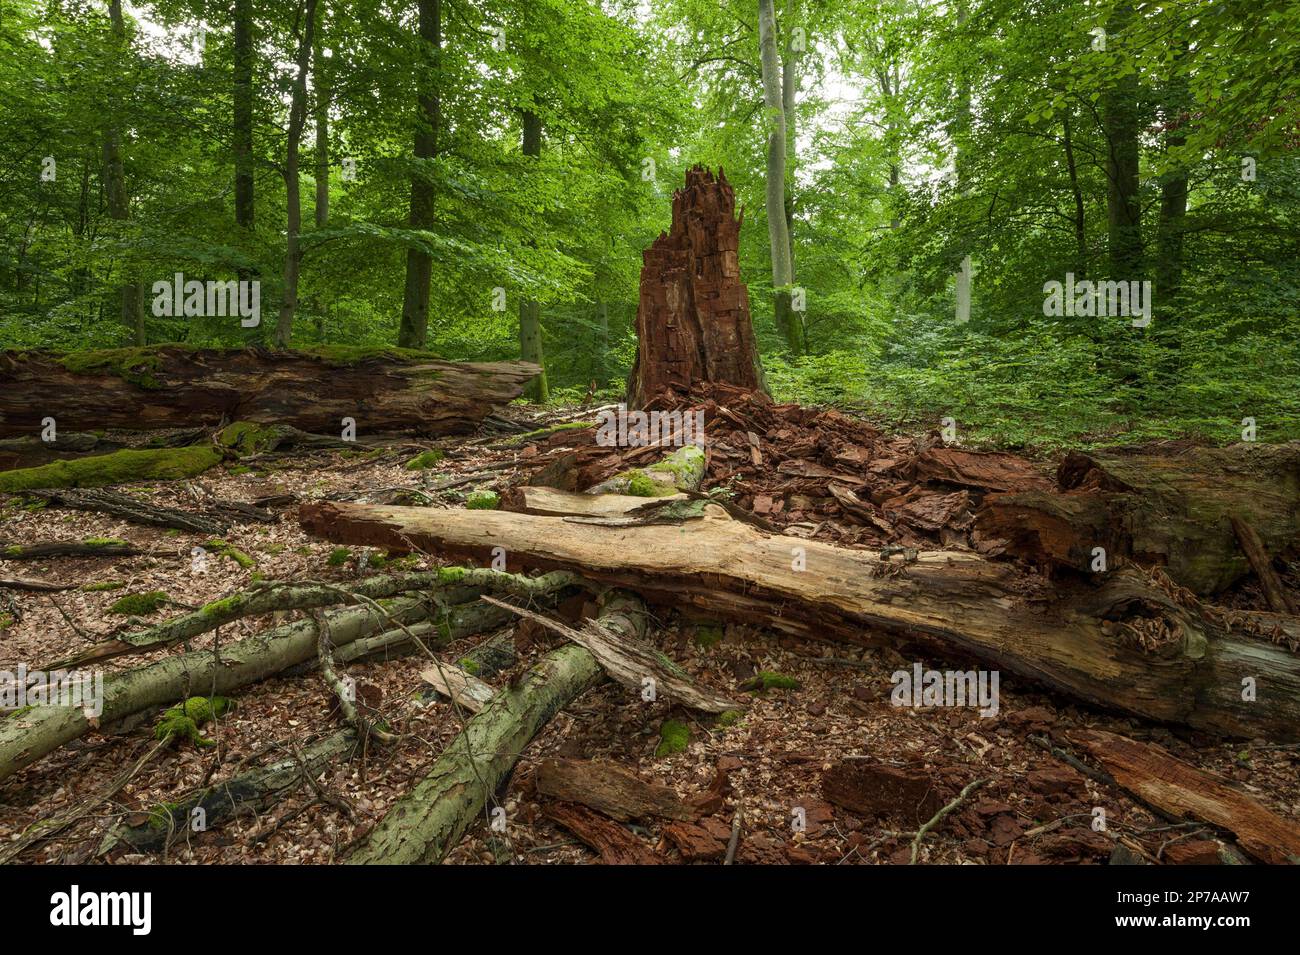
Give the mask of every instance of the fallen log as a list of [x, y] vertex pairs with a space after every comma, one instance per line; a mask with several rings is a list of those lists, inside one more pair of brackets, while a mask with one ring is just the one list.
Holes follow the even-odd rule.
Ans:
[[622, 822], [652, 817], [693, 822], [701, 813], [690, 806], [673, 790], [665, 786], [644, 781], [633, 773], [613, 763], [592, 760], [546, 759], [541, 762], [534, 777], [539, 793], [564, 801], [579, 803]]
[[61, 660], [41, 667], [45, 670], [83, 666], [184, 641], [241, 618], [279, 611], [302, 610], [390, 597], [415, 590], [447, 603], [463, 603], [482, 593], [507, 593], [527, 597], [543, 595], [577, 583], [573, 575], [561, 573], [538, 578], [524, 578], [483, 569], [443, 568], [437, 571], [373, 576], [344, 587], [319, 581], [285, 582], [259, 582], [245, 590], [217, 600], [188, 613], [142, 630], [120, 634], [112, 640], [102, 641]]
[[428, 435], [468, 433], [489, 413], [519, 396], [539, 369], [524, 362], [470, 364], [446, 361], [428, 353], [401, 349], [336, 346], [293, 352], [274, 352], [258, 348], [238, 350], [199, 349], [176, 345], [58, 354], [39, 352], [0, 353], [0, 436], [21, 436], [40, 432], [42, 418], [53, 417], [61, 428], [91, 431], [101, 429], [143, 430], [240, 420], [290, 426], [309, 432], [340, 435], [346, 418], [355, 421], [357, 435], [402, 431]]
[[1243, 552], [1256, 576], [1271, 611], [1275, 613], [1293, 615], [1297, 614], [1297, 608], [1284, 587], [1258, 534], [1250, 524], [1234, 515], [1230, 520], [1234, 532]]
[[1264, 551], [1275, 556], [1294, 552], [1300, 539], [1300, 441], [1277, 445], [1241, 444], [1223, 448], [1193, 448], [1165, 453], [1070, 453], [1057, 470], [1062, 493], [1041, 490], [988, 496], [976, 516], [975, 531], [979, 541], [1006, 541], [1008, 553], [1045, 565], [1090, 572], [1096, 547], [1104, 547], [1110, 565], [1118, 558], [1161, 567], [1174, 581], [1200, 595], [1219, 594], [1252, 571], [1235, 535], [1231, 519], [1247, 522], [1257, 533]]
[[[557, 712], [600, 680], [603, 672], [590, 651], [570, 643], [546, 655], [516, 683], [500, 691], [460, 732], [421, 782], [394, 804], [360, 847], [347, 860], [348, 864], [415, 864], [440, 862], [485, 808], [490, 797], [517, 762], [527, 745]], [[601, 626], [636, 640], [645, 632], [647, 616], [638, 598], [616, 592], [607, 595], [599, 619]]]
[[[222, 647], [219, 655], [207, 649], [178, 654], [149, 665], [103, 678], [102, 712], [90, 715], [80, 706], [38, 705], [0, 720], [0, 779], [4, 779], [57, 748], [102, 725], [188, 697], [192, 688], [215, 695], [228, 693], [316, 656], [317, 630], [314, 620], [304, 620], [268, 631]], [[334, 643], [340, 646], [376, 631], [391, 618], [403, 622], [423, 620], [435, 611], [430, 602], [420, 599], [399, 599], [386, 610], [369, 605], [337, 612], [329, 617]]]
[[143, 551], [128, 542], [115, 538], [89, 538], [84, 540], [56, 541], [24, 545], [18, 544], [0, 545], [0, 560], [38, 560], [65, 557], [115, 557], [139, 555]]
[[1097, 730], [1078, 730], [1067, 733], [1068, 738], [1088, 751], [1123, 788], [1131, 792], [1142, 802], [1155, 807], [1175, 820], [1193, 818], [1235, 833], [1240, 848], [1260, 861], [1272, 864], [1300, 864], [1300, 824], [1277, 815], [1247, 795], [1233, 788], [1222, 778], [1194, 767], [1174, 757], [1159, 746], [1141, 743], [1115, 734]]
[[44, 592], [57, 592], [72, 589], [78, 586], [77, 584], [69, 584], [19, 577], [0, 577], [0, 589], [6, 588], [11, 589]]
[[36, 434], [0, 440], [0, 471], [39, 466], [64, 458], [93, 453], [104, 453], [121, 449], [122, 443], [108, 440], [97, 434], [67, 432], [58, 434], [54, 440], [46, 441]]
[[15, 492], [35, 489], [97, 487], [135, 482], [176, 480], [194, 477], [223, 460], [223, 453], [210, 446], [197, 445], [178, 448], [118, 451], [107, 454], [58, 461], [39, 467], [0, 472], [0, 492]]
[[[634, 589], [659, 602], [696, 606], [715, 614], [810, 637], [876, 645], [890, 637], [918, 644], [941, 655], [968, 654], [1091, 704], [1224, 735], [1290, 740], [1300, 737], [1300, 656], [1255, 635], [1234, 631], [1131, 567], [1086, 580], [1042, 581], [1005, 562], [993, 562], [967, 552], [920, 552], [914, 562], [900, 563], [816, 541], [766, 535], [707, 504], [702, 518], [679, 523], [607, 527], [581, 519], [492, 512], [326, 503], [301, 507], [300, 520], [305, 530], [338, 542], [469, 556], [485, 562], [501, 547], [511, 565], [567, 569], [602, 583]], [[1243, 681], [1249, 678], [1258, 689], [1257, 699], [1243, 700]]]
[[228, 522], [210, 516], [156, 505], [125, 494], [101, 489], [81, 490], [59, 489], [51, 491], [36, 491], [34, 495], [53, 505], [68, 508], [103, 513], [137, 524], [170, 528], [199, 534], [218, 535], [226, 533]]

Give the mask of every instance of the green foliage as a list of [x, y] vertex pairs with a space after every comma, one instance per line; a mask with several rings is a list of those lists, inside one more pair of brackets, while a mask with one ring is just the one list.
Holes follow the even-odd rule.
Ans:
[[497, 510], [500, 505], [500, 498], [496, 492], [488, 490], [476, 490], [471, 492], [466, 496], [465, 506], [470, 509]]

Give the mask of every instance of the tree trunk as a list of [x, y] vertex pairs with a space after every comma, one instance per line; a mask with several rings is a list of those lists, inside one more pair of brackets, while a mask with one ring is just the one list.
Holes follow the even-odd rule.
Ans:
[[331, 95], [331, 79], [323, 49], [323, 41], [318, 37], [313, 53], [315, 145], [314, 156], [315, 197], [314, 218], [316, 228], [323, 229], [328, 225], [330, 189], [330, 160], [329, 111]]
[[[440, 120], [440, 95], [439, 91], [441, 52], [441, 0], [418, 0], [418, 31], [422, 46], [432, 60], [431, 64], [421, 63], [417, 69], [417, 81], [420, 92], [417, 97], [419, 112], [414, 142], [415, 170], [412, 177], [408, 223], [411, 229], [428, 230], [433, 228], [435, 191], [430, 179], [432, 173], [422, 161], [436, 158]], [[398, 342], [400, 347], [424, 349], [427, 339], [432, 259], [427, 252], [411, 246], [407, 251], [403, 309]]]
[[[465, 727], [417, 786], [393, 805], [362, 846], [346, 861], [350, 864], [427, 864], [441, 861], [482, 813], [501, 783], [513, 769], [526, 747], [555, 714], [599, 681], [603, 674], [593, 654], [578, 645], [567, 644], [544, 657], [517, 682], [499, 692]], [[631, 595], [616, 592], [606, 597], [599, 624], [631, 640], [644, 636], [647, 616], [641, 602]]]
[[[1156, 289], [1165, 316], [1177, 315], [1172, 305], [1180, 292], [1182, 283], [1184, 235], [1189, 186], [1187, 168], [1179, 163], [1162, 178], [1157, 241]], [[1165, 138], [1167, 150], [1177, 150], [1187, 142], [1183, 123], [1188, 122], [1191, 103], [1186, 77], [1180, 72], [1180, 60], [1175, 60], [1172, 66], [1173, 77], [1167, 85], [1163, 113], [1166, 127]], [[1162, 339], [1172, 344], [1176, 343], [1166, 327], [1162, 332]], [[1184, 43], [1180, 56], [1186, 56], [1187, 49]]]
[[289, 347], [297, 304], [301, 256], [299, 245], [299, 232], [301, 228], [301, 186], [299, 174], [299, 150], [306, 117], [307, 78], [313, 44], [317, 0], [305, 0], [304, 28], [297, 55], [297, 74], [292, 93], [284, 175], [286, 190], [286, 251], [283, 275], [283, 294], [274, 337], [275, 346], [282, 349]]
[[[1103, 125], [1108, 148], [1106, 171], [1108, 182], [1108, 214], [1110, 279], [1136, 282], [1143, 272], [1143, 251], [1139, 194], [1139, 147], [1138, 74], [1136, 70], [1113, 82], [1102, 96]], [[1112, 43], [1122, 36], [1133, 21], [1133, 7], [1126, 3], [1115, 9], [1106, 25], [1106, 31]]]
[[[520, 358], [537, 365], [543, 370], [528, 387], [527, 394], [530, 400], [538, 403], [548, 401], [549, 395], [544, 356], [540, 305], [536, 300], [524, 299], [520, 305], [519, 319], [520, 323]], [[527, 157], [539, 158], [541, 154], [542, 124], [539, 116], [530, 110], [524, 110], [522, 117], [522, 154]]]
[[[103, 152], [105, 171], [104, 177], [106, 201], [110, 218], [119, 222], [129, 221], [129, 197], [125, 181], [120, 130], [113, 125], [105, 129]], [[146, 337], [140, 284], [128, 281], [120, 286], [117, 293], [120, 317], [124, 326], [131, 331], [135, 344], [144, 346]], [[126, 35], [121, 0], [109, 0], [111, 47], [120, 67], [120, 60], [127, 54]]]
[[710, 172], [698, 166], [687, 172], [685, 189], [674, 192], [671, 231], [660, 235], [644, 253], [636, 327], [638, 351], [629, 382], [628, 406], [640, 408], [664, 391], [686, 392], [697, 382], [722, 382], [749, 389], [762, 389], [762, 371], [750, 319], [748, 293], [740, 279], [738, 253], [741, 221], [734, 218], [735, 192], [720, 171], [716, 181]]
[[253, 230], [255, 218], [253, 144], [254, 112], [253, 74], [254, 53], [252, 0], [234, 0], [233, 13], [233, 142], [235, 177], [234, 182], [235, 221], [242, 229]]
[[[1213, 733], [1295, 739], [1300, 732], [1300, 657], [1264, 639], [1230, 632], [1214, 617], [1177, 601], [1136, 570], [1122, 568], [1102, 576], [1100, 583], [1066, 580], [1054, 583], [1026, 575], [1011, 562], [994, 563], [966, 552], [926, 552], [906, 564], [816, 541], [766, 535], [709, 505], [700, 519], [637, 526], [613, 525], [510, 513], [318, 503], [300, 509], [303, 528], [337, 542], [432, 550], [484, 559], [498, 546], [518, 565], [570, 569], [598, 582], [632, 587], [680, 607], [688, 605], [812, 638], [874, 644], [882, 632], [942, 654], [968, 654], [1084, 701], [1160, 721], [1184, 724]], [[1244, 676], [1270, 688], [1252, 703], [1240, 698]]]
[[1078, 280], [1082, 280], [1087, 274], [1087, 251], [1085, 221], [1085, 206], [1074, 153], [1070, 110], [1067, 108], [1063, 114], [1063, 142], [1074, 207], [1072, 221], [1075, 239], [1076, 253], [1075, 273]]
[[223, 419], [289, 425], [305, 431], [339, 435], [345, 418], [354, 420], [358, 435], [402, 431], [431, 436], [472, 432], [487, 415], [519, 396], [537, 368], [517, 362], [472, 364], [451, 362], [418, 354], [342, 348], [299, 352], [270, 352], [260, 349], [229, 351], [160, 346], [146, 350], [128, 349], [80, 353], [67, 357], [36, 352], [0, 352], [0, 436], [16, 436], [39, 431], [42, 417], [54, 416], [62, 429], [75, 430], [139, 430], [219, 424]]
[[786, 121], [783, 105], [782, 74], [777, 45], [773, 0], [759, 0], [759, 32], [765, 112], [765, 126], [767, 143], [766, 176], [766, 208], [771, 253], [774, 296], [774, 314], [777, 328], [793, 354], [802, 354], [803, 346], [799, 325], [791, 307], [791, 287], [793, 283], [793, 266], [785, 206], [786, 168]]

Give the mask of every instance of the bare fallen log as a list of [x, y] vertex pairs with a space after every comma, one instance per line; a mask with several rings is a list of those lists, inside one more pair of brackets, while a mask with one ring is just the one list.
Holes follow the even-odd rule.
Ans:
[[[913, 563], [889, 562], [871, 554], [814, 541], [766, 535], [708, 505], [704, 517], [679, 523], [605, 527], [578, 519], [492, 512], [336, 504], [304, 505], [299, 517], [306, 530], [339, 542], [463, 555], [487, 561], [495, 548], [503, 548], [513, 566], [564, 568], [604, 583], [636, 589], [654, 601], [693, 605], [717, 614], [807, 636], [870, 644], [901, 638], [942, 654], [966, 653], [1086, 702], [1163, 722], [1184, 724], [1219, 734], [1290, 740], [1300, 736], [1300, 656], [1257, 636], [1235, 631], [1132, 567], [1088, 579], [1049, 583], [1025, 574], [1009, 562], [992, 562], [967, 552], [921, 552]], [[1247, 679], [1258, 689], [1254, 699], [1243, 699]]]
[[699, 810], [690, 806], [673, 790], [665, 786], [644, 781], [633, 773], [613, 763], [592, 760], [546, 759], [540, 763], [535, 778], [539, 793], [558, 799], [582, 804], [620, 821], [654, 817], [692, 822], [700, 816]]
[[1252, 570], [1233, 530], [1232, 519], [1246, 522], [1259, 535], [1261, 551], [1274, 556], [1295, 552], [1300, 536], [1300, 442], [1276, 445], [1242, 444], [1224, 448], [1196, 448], [1157, 453], [1071, 453], [1060, 465], [1057, 479], [1064, 493], [1038, 490], [989, 496], [976, 516], [976, 536], [983, 541], [1005, 541], [1009, 552], [1045, 565], [1090, 572], [1096, 547], [1104, 548], [1111, 564], [1124, 557], [1146, 565], [1159, 565], [1174, 581], [1200, 595], [1219, 594]]
[[341, 346], [294, 352], [273, 352], [257, 348], [228, 351], [167, 345], [153, 347], [70, 353], [8, 352], [0, 354], [0, 437], [39, 433], [43, 417], [54, 417], [61, 428], [72, 430], [124, 429], [141, 430], [239, 420], [286, 425], [306, 431], [337, 435], [345, 428], [344, 418], [354, 420], [358, 436], [388, 431], [407, 431], [428, 435], [470, 433], [486, 415], [517, 397], [539, 369], [525, 362], [471, 364], [446, 361], [427, 353], [397, 349], [369, 349]]
[[[569, 644], [546, 655], [516, 683], [504, 689], [467, 723], [422, 781], [392, 807], [362, 845], [346, 860], [350, 864], [415, 864], [440, 862], [485, 808], [490, 797], [517, 762], [527, 745], [556, 713], [603, 677], [596, 659], [581, 646]], [[647, 617], [639, 599], [615, 592], [607, 596], [599, 620], [602, 626], [637, 640], [644, 634]]]
[[34, 495], [56, 506], [108, 514], [135, 524], [164, 527], [201, 534], [218, 535], [225, 533], [228, 523], [213, 516], [159, 506], [122, 493], [99, 489], [77, 490], [68, 488], [49, 491], [35, 491]]
[[1176, 759], [1160, 747], [1099, 730], [1076, 730], [1067, 734], [1072, 741], [1084, 747], [1122, 787], [1175, 820], [1194, 818], [1233, 832], [1241, 848], [1262, 862], [1274, 864], [1300, 864], [1300, 825], [1274, 813], [1247, 795], [1231, 787], [1226, 780]]
[[44, 592], [57, 592], [75, 588], [77, 584], [69, 584], [19, 577], [0, 577], [0, 589], [6, 588], [11, 589]]

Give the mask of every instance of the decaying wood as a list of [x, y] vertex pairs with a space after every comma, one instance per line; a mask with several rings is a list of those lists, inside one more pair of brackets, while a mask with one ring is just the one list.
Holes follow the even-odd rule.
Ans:
[[1282, 584], [1262, 541], [1251, 525], [1245, 521], [1235, 516], [1231, 518], [1232, 527], [1243, 552], [1256, 576], [1270, 608], [1274, 613], [1295, 615], [1297, 610]]
[[[876, 644], [890, 638], [920, 644], [939, 654], [960, 652], [1088, 702], [1162, 722], [1179, 723], [1221, 734], [1289, 740], [1300, 738], [1300, 656], [1251, 634], [1227, 630], [1221, 621], [1183, 604], [1141, 572], [1126, 567], [1099, 576], [1101, 580], [1048, 582], [1026, 575], [1010, 562], [992, 562], [969, 552], [921, 552], [913, 563], [891, 563], [871, 554], [814, 541], [766, 535], [706, 505], [704, 517], [679, 523], [609, 528], [568, 518], [493, 512], [336, 504], [304, 505], [299, 516], [306, 530], [341, 543], [417, 548], [442, 555], [467, 555], [486, 563], [500, 546], [514, 565], [569, 569], [598, 582], [637, 589], [654, 601], [698, 607], [724, 617], [758, 623], [805, 636]], [[1262, 690], [1254, 702], [1241, 699], [1242, 679], [1254, 678]]]
[[543, 814], [572, 833], [599, 854], [603, 865], [659, 865], [664, 861], [650, 846], [622, 825], [582, 805], [566, 802], [549, 802], [543, 805]]
[[0, 544], [0, 560], [38, 560], [65, 557], [118, 557], [135, 556], [141, 553], [140, 549], [124, 541], [105, 538], [100, 539], [56, 541], [25, 545], [17, 544]]
[[[455, 738], [422, 781], [392, 807], [366, 840], [347, 860], [349, 864], [413, 864], [438, 862], [457, 844], [467, 829], [483, 812], [491, 795], [517, 762], [527, 745], [558, 711], [600, 680], [603, 673], [590, 651], [570, 643], [546, 655], [517, 682], [501, 690]], [[638, 640], [644, 632], [646, 614], [636, 597], [615, 592], [606, 596], [600, 619], [602, 625]]]
[[98, 489], [60, 489], [49, 491], [34, 491], [33, 496], [39, 497], [56, 506], [103, 513], [137, 524], [164, 527], [201, 534], [219, 535], [226, 531], [229, 522], [213, 516], [159, 506], [122, 493]]
[[640, 408], [663, 389], [688, 390], [693, 383], [702, 381], [727, 383], [750, 389], [763, 389], [763, 378], [751, 322], [747, 289], [739, 277], [739, 234], [743, 218], [735, 218], [735, 193], [720, 170], [717, 180], [707, 169], [696, 167], [687, 171], [685, 188], [673, 192], [671, 231], [661, 234], [643, 254], [636, 328], [638, 351], [629, 381], [629, 407]]
[[75, 588], [77, 584], [62, 583], [19, 577], [1, 577], [0, 582], [0, 588], [44, 592], [57, 592]]
[[68, 358], [41, 352], [0, 353], [0, 437], [40, 433], [42, 417], [53, 416], [62, 428], [89, 431], [104, 429], [143, 430], [240, 420], [291, 426], [309, 432], [340, 434], [344, 417], [355, 420], [358, 437], [385, 431], [406, 431], [426, 435], [470, 433], [485, 416], [519, 396], [539, 369], [525, 362], [471, 364], [446, 361], [424, 353], [392, 350], [369, 356], [359, 353], [274, 352], [257, 348], [229, 351], [158, 345], [152, 348], [83, 353]]
[[1252, 570], [1239, 545], [1230, 519], [1242, 520], [1257, 532], [1264, 552], [1276, 555], [1294, 553], [1300, 538], [1300, 442], [1272, 445], [1247, 443], [1223, 448], [1191, 448], [1153, 453], [1070, 453], [1057, 471], [1062, 493], [1035, 490], [988, 497], [976, 518], [976, 536], [986, 541], [1007, 540], [1009, 553], [1048, 565], [1090, 571], [1096, 546], [1105, 548], [1111, 566], [1118, 558], [1161, 567], [1174, 581], [1200, 595], [1219, 594]]
[[436, 691], [472, 713], [477, 713], [492, 700], [495, 691], [489, 684], [453, 666], [441, 663], [434, 666], [430, 666], [421, 671], [420, 677]]
[[[597, 517], [619, 517], [647, 503], [647, 498], [620, 494], [588, 494], [557, 490], [549, 487], [528, 486], [517, 489], [521, 511], [530, 514]], [[686, 495], [678, 494], [657, 500], [684, 500]]]
[[539, 793], [561, 800], [582, 804], [619, 821], [628, 821], [653, 817], [686, 821], [697, 819], [700, 813], [689, 806], [671, 788], [642, 780], [630, 771], [610, 762], [593, 760], [547, 759], [540, 764], [534, 777]]
[[40, 466], [62, 458], [94, 453], [104, 453], [123, 448], [122, 443], [106, 439], [99, 435], [87, 433], [66, 432], [57, 434], [53, 441], [45, 441], [37, 433], [20, 437], [0, 439], [0, 470], [7, 470]]
[[560, 634], [590, 651], [612, 680], [639, 692], [644, 691], [647, 679], [652, 681], [657, 695], [703, 712], [716, 713], [743, 709], [742, 704], [722, 695], [696, 685], [681, 668], [656, 648], [645, 642], [628, 638], [629, 627], [607, 628], [599, 622], [588, 621], [578, 630], [539, 614], [505, 604], [483, 595], [482, 600], [499, 605]]
[[1191, 766], [1153, 744], [1144, 744], [1118, 735], [1097, 730], [1076, 730], [1067, 735], [1102, 764], [1120, 786], [1132, 792], [1143, 802], [1157, 807], [1175, 819], [1198, 819], [1235, 833], [1241, 848], [1260, 861], [1273, 864], [1300, 864], [1300, 825], [1277, 815], [1243, 793], [1231, 787], [1226, 780]]

